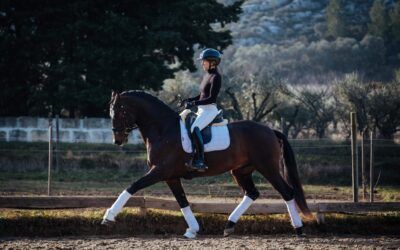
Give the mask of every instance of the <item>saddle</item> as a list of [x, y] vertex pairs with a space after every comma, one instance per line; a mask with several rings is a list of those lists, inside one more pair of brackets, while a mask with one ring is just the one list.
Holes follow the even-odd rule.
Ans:
[[[212, 138], [211, 126], [222, 126], [227, 124], [228, 123], [227, 119], [223, 119], [223, 110], [219, 110], [218, 114], [210, 124], [202, 130], [201, 129], [201, 133], [203, 140], [203, 144], [206, 144], [210, 142]], [[184, 123], [189, 136], [191, 135], [191, 127], [198, 115], [194, 112], [188, 109], [185, 109], [180, 115], [182, 120]]]

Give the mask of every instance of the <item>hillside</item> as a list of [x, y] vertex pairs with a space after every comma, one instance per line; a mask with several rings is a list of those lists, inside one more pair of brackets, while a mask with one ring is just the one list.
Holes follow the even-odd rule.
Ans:
[[[239, 22], [231, 24], [227, 27], [232, 30], [235, 45], [251, 45], [263, 43], [280, 43], [306, 39], [312, 41], [319, 39], [325, 27], [326, 21], [326, 15], [325, 10], [330, 0], [311, 1], [313, 0], [248, 0], [243, 3], [242, 8], [243, 12], [241, 15]], [[354, 0], [350, 1], [344, 1], [344, 11], [347, 23], [352, 26], [357, 26], [362, 29], [365, 28], [368, 20], [368, 13], [373, 1], [371, 0]], [[226, 4], [231, 1], [225, 1]]]

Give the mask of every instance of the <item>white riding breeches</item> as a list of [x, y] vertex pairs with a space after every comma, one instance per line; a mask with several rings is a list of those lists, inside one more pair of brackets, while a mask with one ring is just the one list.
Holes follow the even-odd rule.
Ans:
[[191, 132], [193, 132], [194, 128], [197, 127], [201, 130], [211, 123], [218, 114], [218, 110], [216, 104], [209, 104], [207, 105], [199, 105], [198, 108], [197, 115], [198, 115], [191, 127]]

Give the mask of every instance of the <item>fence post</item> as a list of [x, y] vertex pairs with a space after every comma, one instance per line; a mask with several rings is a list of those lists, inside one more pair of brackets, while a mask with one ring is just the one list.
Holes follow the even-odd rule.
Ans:
[[357, 153], [356, 151], [357, 149], [356, 144], [357, 144], [356, 123], [356, 114], [355, 112], [351, 112], [350, 121], [351, 119], [351, 144], [352, 164], [352, 180], [353, 198], [353, 202], [358, 202], [358, 177], [357, 160], [357, 156], [356, 158]]
[[[280, 124], [280, 128], [282, 133], [286, 136], [289, 136], [285, 133], [286, 125], [285, 118], [281, 117]], [[285, 166], [283, 161], [283, 159], [284, 161], [283, 156], [280, 161], [280, 172], [282, 176], [285, 176]], [[282, 151], [283, 153], [283, 150]]]
[[370, 201], [371, 203], [374, 202], [374, 166], [374, 158], [373, 143], [373, 139], [374, 135], [372, 131], [371, 130], [370, 137]]
[[285, 118], [281, 117], [280, 124], [281, 128], [280, 128], [282, 132], [285, 136], [289, 136], [285, 133], [286, 127], [286, 123]]
[[59, 168], [59, 115], [56, 115], [56, 135], [55, 152], [56, 163], [55, 166], [55, 171], [58, 172]]
[[48, 130], [49, 136], [49, 141], [48, 164], [48, 196], [52, 195], [51, 194], [51, 176], [52, 162], [53, 158], [52, 137], [52, 122], [50, 118], [49, 125], [49, 132]]
[[365, 152], [364, 135], [365, 137], [364, 130], [361, 135], [361, 162], [362, 180], [363, 196], [363, 200], [366, 201], [367, 189], [367, 181], [365, 161]]

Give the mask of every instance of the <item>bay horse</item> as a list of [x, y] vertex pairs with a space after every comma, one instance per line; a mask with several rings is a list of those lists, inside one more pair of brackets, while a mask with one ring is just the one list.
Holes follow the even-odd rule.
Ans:
[[[293, 151], [286, 137], [281, 132], [273, 130], [264, 124], [246, 120], [228, 123], [230, 138], [230, 146], [224, 150], [205, 153], [205, 159], [208, 169], [204, 172], [195, 172], [187, 170], [185, 163], [189, 160], [190, 155], [184, 151], [181, 141], [180, 128], [180, 115], [159, 99], [143, 91], [127, 91], [119, 93], [113, 91], [110, 103], [110, 115], [112, 120], [113, 138], [114, 143], [121, 146], [127, 142], [129, 134], [133, 129], [138, 128], [140, 132], [147, 149], [147, 162], [149, 170], [146, 174], [121, 193], [116, 201], [105, 213], [102, 224], [107, 225], [115, 222], [115, 217], [121, 210], [131, 196], [141, 189], [162, 181], [166, 182], [176, 199], [180, 207], [188, 226], [184, 236], [188, 238], [195, 238], [199, 229], [199, 225], [191, 210], [181, 183], [181, 178], [191, 179], [195, 177], [212, 176], [230, 171], [234, 179], [245, 193], [242, 201], [230, 215], [227, 221], [224, 231], [224, 237], [234, 233], [234, 227], [239, 218], [258, 197], [259, 193], [252, 179], [252, 172], [257, 171], [268, 180], [280, 194], [286, 203], [291, 222], [298, 236], [304, 236], [302, 229], [303, 225], [297, 209], [296, 204], [305, 217], [313, 217], [308, 207], [300, 181]], [[283, 154], [286, 170], [285, 178], [281, 176], [279, 169]]]

